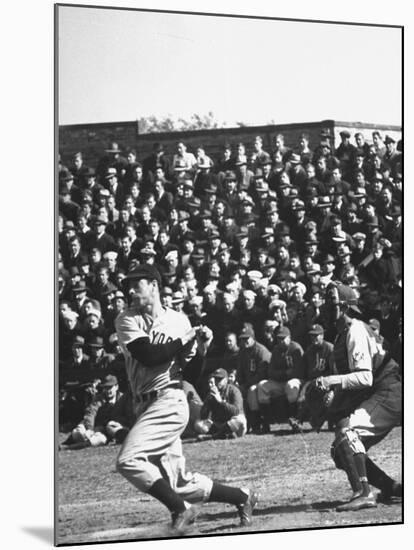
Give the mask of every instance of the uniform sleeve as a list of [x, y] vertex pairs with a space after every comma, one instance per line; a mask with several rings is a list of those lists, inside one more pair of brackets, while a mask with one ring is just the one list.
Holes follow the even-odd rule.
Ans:
[[116, 330], [120, 344], [125, 347], [131, 342], [139, 338], [147, 338], [148, 334], [145, 333], [143, 329], [138, 326], [137, 320], [133, 316], [129, 315], [121, 315], [116, 319], [115, 324]]
[[347, 374], [328, 376], [332, 384], [338, 384], [343, 390], [352, 390], [372, 386], [373, 381], [372, 368], [372, 360], [374, 352], [373, 343], [370, 342], [369, 335], [362, 322], [356, 321], [351, 324], [347, 337], [348, 364], [350, 372]]
[[348, 360], [350, 372], [363, 371], [372, 371], [372, 360], [368, 334], [362, 323], [355, 323], [351, 325], [347, 338]]

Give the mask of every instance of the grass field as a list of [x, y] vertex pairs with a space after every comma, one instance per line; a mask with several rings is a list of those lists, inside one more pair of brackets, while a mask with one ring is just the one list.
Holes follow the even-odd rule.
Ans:
[[[329, 450], [334, 435], [326, 430], [318, 434], [305, 430], [304, 436], [291, 434], [286, 425], [275, 424], [270, 435], [249, 435], [239, 440], [195, 442], [183, 442], [188, 470], [202, 472], [222, 482], [241, 487], [253, 487], [261, 494], [254, 516], [254, 524], [249, 528], [240, 528], [235, 506], [211, 503], [201, 506], [193, 536], [288, 530], [308, 528], [389, 523], [402, 523], [402, 503], [379, 504], [377, 508], [349, 513], [337, 513], [335, 506], [349, 498], [350, 491], [345, 474], [334, 467]], [[119, 446], [108, 446], [101, 448], [59, 452], [58, 525], [58, 544], [76, 544], [81, 542], [156, 539], [168, 537], [167, 525], [170, 520], [168, 511], [159, 503], [147, 495], [140, 493], [115, 471], [115, 462]], [[386, 439], [370, 451], [370, 456], [394, 478], [401, 480], [401, 428], [392, 431]]]

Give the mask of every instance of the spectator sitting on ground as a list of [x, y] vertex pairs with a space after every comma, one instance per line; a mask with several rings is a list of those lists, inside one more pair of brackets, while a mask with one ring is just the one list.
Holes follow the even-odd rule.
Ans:
[[90, 405], [86, 408], [83, 420], [73, 429], [71, 434], [73, 443], [77, 444], [81, 447], [91, 446], [95, 447], [105, 445], [109, 440], [114, 440], [118, 443], [122, 442], [128, 431], [127, 427], [129, 423], [128, 414], [128, 406], [126, 396], [119, 391], [118, 381], [116, 377], [112, 375], [107, 375], [100, 386], [100, 391], [95, 397]]
[[209, 379], [209, 392], [205, 400], [200, 413], [200, 420], [195, 423], [195, 430], [199, 432], [198, 440], [204, 440], [209, 438], [220, 439], [227, 439], [245, 436], [247, 429], [247, 423], [243, 408], [243, 399], [240, 390], [228, 381], [228, 373], [223, 369], [218, 369], [212, 373]]

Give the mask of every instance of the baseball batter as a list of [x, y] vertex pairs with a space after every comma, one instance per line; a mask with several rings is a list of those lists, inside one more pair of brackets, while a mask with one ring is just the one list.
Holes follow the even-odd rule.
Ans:
[[196, 513], [191, 503], [216, 501], [234, 504], [238, 510], [242, 526], [251, 525], [252, 513], [258, 499], [257, 494], [253, 491], [222, 485], [201, 474], [186, 472], [180, 436], [186, 427], [189, 416], [188, 404], [180, 382], [180, 369], [194, 354], [198, 345], [197, 334], [185, 314], [162, 306], [160, 299], [161, 278], [158, 270], [149, 264], [136, 266], [127, 276], [132, 306], [120, 313], [115, 323], [119, 341], [125, 358], [127, 375], [135, 401], [136, 420], [122, 446], [117, 461], [117, 470], [138, 489], [153, 496], [167, 507], [172, 517], [171, 534], [177, 536], [188, 532], [195, 520]]

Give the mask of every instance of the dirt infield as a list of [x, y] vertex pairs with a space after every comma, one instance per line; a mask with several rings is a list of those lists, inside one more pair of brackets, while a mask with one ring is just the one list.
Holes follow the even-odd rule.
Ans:
[[[191, 536], [301, 529], [305, 528], [402, 523], [402, 503], [379, 504], [377, 508], [342, 514], [335, 511], [335, 506], [349, 498], [350, 491], [344, 473], [336, 470], [330, 458], [329, 450], [333, 435], [326, 430], [320, 433], [306, 432], [302, 435], [292, 435], [285, 425], [274, 425], [271, 434], [259, 436], [249, 435], [240, 440], [195, 442], [184, 442], [188, 470], [205, 473], [222, 482], [243, 487], [254, 487], [260, 493], [260, 501], [255, 511], [253, 527], [240, 529], [235, 508], [229, 505], [211, 503], [200, 506], [196, 526]], [[72, 544], [84, 542], [155, 539], [168, 537], [167, 525], [170, 519], [164, 507], [149, 496], [139, 493], [115, 471], [115, 459], [120, 447], [109, 446], [101, 448], [59, 452], [58, 527], [58, 544]], [[401, 429], [397, 428], [369, 453], [391, 476], [401, 480]]]

